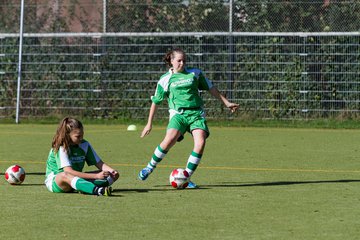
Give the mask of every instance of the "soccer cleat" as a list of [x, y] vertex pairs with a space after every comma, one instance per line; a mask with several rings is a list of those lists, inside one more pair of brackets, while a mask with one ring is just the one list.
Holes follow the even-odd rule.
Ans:
[[190, 181], [189, 180], [188, 186], [185, 188], [191, 189], [195, 189], [199, 187], [194, 183], [195, 182]]
[[110, 187], [105, 187], [104, 193], [103, 196], [112, 196], [112, 187], [108, 186]]
[[148, 167], [146, 167], [140, 171], [138, 175], [138, 178], [143, 181], [147, 179], [149, 175], [153, 172], [153, 169]]
[[97, 187], [97, 189], [95, 191], [96, 195], [99, 196], [111, 196], [112, 194], [112, 188], [110, 187]]

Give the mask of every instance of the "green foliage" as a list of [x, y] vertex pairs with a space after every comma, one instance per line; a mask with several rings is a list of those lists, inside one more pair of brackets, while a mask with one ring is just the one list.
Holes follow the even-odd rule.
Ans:
[[[40, 1], [29, 0], [25, 2], [25, 32], [67, 32], [74, 28], [73, 24], [79, 25], [77, 28], [84, 32], [102, 32], [102, 18], [106, 16], [106, 31], [111, 32], [194, 32], [229, 31], [229, 1], [218, 0], [194, 1], [190, 0], [182, 1], [155, 0], [151, 1], [106, 1], [106, 12], [103, 12], [103, 1], [90, 0], [85, 3], [78, 0], [71, 1], [67, 3], [57, 2], [50, 4], [45, 4]], [[296, 32], [300, 31], [309, 32], [334, 31], [358, 31], [360, 27], [360, 4], [355, 1], [273, 1], [263, 0], [259, 1], [247, 0], [235, 0], [233, 6], [233, 27], [232, 32]], [[20, 1], [3, 0], [0, 4], [0, 32], [11, 33], [18, 32], [20, 9]]]
[[[206, 101], [206, 108], [209, 117], [217, 119], [262, 118], [293, 119], [335, 117], [344, 118], [357, 118], [360, 107], [358, 99], [359, 85], [359, 36], [278, 36], [224, 36], [114, 37], [93, 38], [89, 37], [28, 37], [24, 38], [21, 96], [21, 116], [55, 116], [68, 114], [96, 118], [146, 118], [146, 110], [150, 104], [149, 97], [153, 94], [158, 78], [166, 69], [160, 61], [164, 53], [174, 47], [182, 47], [188, 55], [188, 65], [201, 68], [205, 73], [228, 98], [241, 104], [241, 112], [231, 116], [221, 105], [206, 93], [202, 93]], [[233, 8], [233, 32], [297, 32], [358, 31], [360, 27], [360, 3], [347, 1], [247, 1], [235, 0]], [[229, 1], [217, 0], [189, 1], [107, 1], [106, 18], [108, 32], [229, 32]], [[83, 31], [101, 31], [102, 1], [89, 1], [86, 6], [77, 0], [67, 3], [45, 4], [35, 1], [26, 1], [25, 32], [70, 32], [74, 23], [79, 24]], [[0, 117], [14, 117], [17, 84], [18, 38], [0, 38], [0, 109]], [[0, 32], [18, 32], [19, 1], [7, 1], [0, 2]], [[167, 109], [162, 105], [159, 115], [165, 117]], [[89, 5], [94, 12], [89, 12]], [[92, 21], [95, 15], [97, 22]]]
[[360, 5], [358, 2], [346, 1], [329, 1], [328, 5], [325, 1], [267, 1], [237, 0], [234, 6], [234, 31], [251, 32], [307, 32], [338, 31], [342, 32], [353, 31], [357, 31], [360, 27]]
[[[359, 36], [282, 36], [251, 36], [153, 37], [51, 38], [24, 38], [23, 75], [21, 90], [21, 110], [23, 116], [74, 115], [99, 118], [146, 118], [146, 113], [158, 79], [167, 70], [161, 60], [164, 53], [174, 46], [183, 48], [188, 54], [188, 65], [201, 68], [209, 79], [231, 99], [240, 103], [242, 111], [231, 118], [245, 118], [249, 115], [260, 118], [305, 118], [331, 117], [358, 118], [355, 112], [359, 109], [358, 96], [359, 84], [357, 79], [359, 55]], [[2, 59], [3, 79], [0, 83], [2, 107], [15, 106], [17, 81], [17, 58], [16, 39], [6, 38], [1, 42], [6, 53]], [[207, 93], [202, 93], [209, 117], [220, 119], [231, 117], [221, 104]], [[166, 105], [161, 107], [159, 116], [167, 116]], [[3, 116], [14, 115], [11, 111], [3, 113]], [[226, 43], [231, 42], [233, 49]]]

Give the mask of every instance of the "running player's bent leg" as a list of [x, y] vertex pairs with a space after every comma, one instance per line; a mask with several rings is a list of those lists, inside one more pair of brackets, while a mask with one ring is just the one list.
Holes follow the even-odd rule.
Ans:
[[154, 152], [151, 159], [148, 163], [147, 167], [151, 169], [152, 169], [156, 168], [157, 164], [161, 162], [162, 160], [166, 155], [168, 151], [164, 150], [159, 144], [154, 151]]
[[138, 177], [141, 180], [146, 180], [147, 178], [153, 171], [166, 155], [168, 151], [176, 142], [178, 138], [181, 134], [178, 130], [174, 129], [168, 129], [165, 137], [163, 141], [156, 148], [151, 158], [146, 167], [139, 172]]
[[139, 172], [138, 177], [141, 180], [146, 180], [156, 167], [162, 160], [170, 149], [177, 141], [186, 131], [188, 126], [186, 119], [180, 114], [176, 114], [171, 117], [167, 129], [166, 134], [163, 140], [156, 148], [153, 153], [152, 157], [145, 168], [144, 168]]
[[164, 139], [157, 147], [154, 151], [152, 157], [147, 166], [148, 167], [152, 169], [156, 167], [158, 163], [160, 163], [170, 149], [176, 142], [178, 138], [181, 134], [177, 129], [168, 129], [166, 133], [166, 135]]

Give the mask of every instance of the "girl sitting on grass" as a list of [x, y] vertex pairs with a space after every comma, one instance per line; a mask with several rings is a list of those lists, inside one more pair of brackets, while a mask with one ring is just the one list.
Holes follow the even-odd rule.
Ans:
[[[82, 123], [76, 119], [67, 117], [61, 121], [53, 138], [52, 142], [52, 146], [47, 160], [45, 185], [50, 192], [59, 193], [73, 192], [75, 190], [82, 193], [100, 196], [111, 196], [111, 186], [119, 177], [119, 173], [115, 170], [103, 162], [93, 149], [89, 142], [84, 139], [83, 140], [84, 130]], [[88, 173], [82, 171], [86, 162], [88, 166], [95, 165], [99, 171]]]

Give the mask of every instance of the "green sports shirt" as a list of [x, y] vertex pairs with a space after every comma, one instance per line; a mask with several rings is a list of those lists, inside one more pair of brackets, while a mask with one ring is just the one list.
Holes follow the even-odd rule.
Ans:
[[200, 90], [209, 90], [213, 86], [211, 82], [204, 76], [200, 69], [194, 68], [185, 68], [183, 72], [179, 73], [173, 73], [171, 68], [166, 74], [161, 76], [159, 81], [158, 81], [155, 93], [151, 98], [152, 102], [157, 105], [167, 98], [170, 111], [182, 112], [183, 109], [190, 109], [201, 108], [203, 105], [203, 101], [199, 93]]
[[64, 171], [63, 168], [70, 166], [75, 170], [81, 172], [85, 165], [86, 162], [88, 166], [94, 165], [102, 160], [100, 158], [96, 153], [90, 144], [90, 143], [83, 139], [80, 144], [75, 146], [71, 146], [68, 152], [61, 146], [58, 151], [54, 153], [53, 149], [50, 150], [47, 161], [46, 176], [47, 176], [51, 173], [57, 174]]

